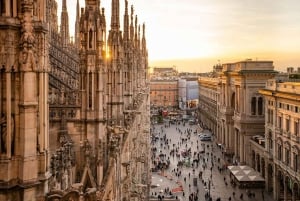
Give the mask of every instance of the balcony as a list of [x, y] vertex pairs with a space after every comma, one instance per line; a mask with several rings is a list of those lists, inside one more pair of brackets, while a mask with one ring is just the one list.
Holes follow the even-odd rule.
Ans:
[[252, 135], [251, 140], [261, 147], [264, 148], [265, 148], [265, 140], [264, 136], [256, 135], [254, 136], [253, 137]]

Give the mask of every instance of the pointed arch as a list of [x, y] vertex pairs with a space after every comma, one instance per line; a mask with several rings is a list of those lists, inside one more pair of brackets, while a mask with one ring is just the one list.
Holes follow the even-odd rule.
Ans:
[[93, 31], [91, 28], [89, 31], [89, 47], [90, 49], [93, 48]]

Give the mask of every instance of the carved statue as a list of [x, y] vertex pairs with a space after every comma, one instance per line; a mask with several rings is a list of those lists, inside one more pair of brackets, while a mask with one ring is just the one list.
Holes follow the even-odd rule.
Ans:
[[[0, 148], [1, 153], [7, 153], [7, 122], [6, 118], [4, 114], [2, 114], [2, 116], [0, 120], [1, 136], [1, 145], [0, 143], [1, 148], [1, 150]], [[12, 115], [11, 117], [11, 143], [11, 150], [13, 154], [14, 146], [14, 119]]]
[[23, 47], [25, 48], [20, 52], [19, 60], [20, 64], [20, 70], [23, 71], [35, 71], [36, 69], [36, 63], [35, 58], [31, 49], [26, 48], [28, 47]]
[[36, 69], [36, 63], [34, 55], [32, 49], [35, 41], [33, 33], [32, 18], [31, 14], [32, 8], [31, 9], [32, 2], [30, 1], [25, 1], [24, 5], [22, 6], [27, 9], [24, 14], [21, 22], [22, 24], [22, 31], [21, 29], [22, 34], [20, 42], [21, 46], [20, 57], [19, 55], [20, 69], [22, 71], [35, 71]]
[[2, 116], [0, 120], [1, 136], [1, 153], [6, 153], [7, 149], [6, 143], [7, 131], [7, 125], [6, 118], [4, 114], [2, 114]]

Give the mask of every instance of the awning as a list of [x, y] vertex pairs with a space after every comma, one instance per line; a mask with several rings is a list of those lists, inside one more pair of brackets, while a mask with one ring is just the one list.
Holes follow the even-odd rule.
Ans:
[[248, 166], [228, 166], [228, 168], [233, 176], [238, 180], [236, 181], [243, 182], [252, 182], [250, 181], [257, 182], [264, 182], [265, 180], [259, 173], [252, 168]]

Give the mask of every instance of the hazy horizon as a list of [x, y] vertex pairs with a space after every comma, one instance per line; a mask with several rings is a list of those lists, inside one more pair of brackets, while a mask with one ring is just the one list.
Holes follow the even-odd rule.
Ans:
[[[228, 0], [224, 1], [212, 0], [188, 0], [184, 1], [166, 0], [128, 0], [129, 6], [134, 5], [134, 15], [138, 15], [138, 24], [146, 23], [146, 33], [147, 45], [149, 53], [149, 66], [176, 66], [180, 69], [189, 69], [192, 71], [203, 72], [212, 70], [212, 66], [218, 63], [236, 62], [250, 58], [254, 60], [273, 60], [275, 69], [283, 70], [288, 66], [296, 67], [300, 66], [300, 17], [299, 13], [300, 1], [296, 0], [275, 1], [271, 0]], [[74, 36], [74, 27], [76, 12], [76, 0], [67, 0], [69, 17], [70, 30], [70, 34]], [[100, 6], [105, 8], [107, 27], [107, 33], [110, 27], [111, 0], [102, 0]], [[123, 28], [124, 0], [120, 0], [120, 17], [121, 31]], [[61, 0], [58, 0], [58, 15], [60, 19], [61, 4]], [[81, 8], [85, 6], [84, 0], [79, 0]]]
[[268, 54], [265, 55], [255, 56], [225, 57], [225, 56], [221, 57], [205, 58], [185, 58], [175, 59], [159, 60], [149, 61], [149, 68], [158, 67], [175, 67], [180, 72], [198, 72], [202, 73], [205, 72], [209, 72], [213, 70], [213, 66], [217, 64], [232, 63], [243, 61], [247, 59], [251, 59], [254, 61], [273, 61], [274, 69], [278, 71], [286, 71], [286, 67], [292, 67], [296, 68], [300, 67], [300, 59], [297, 53], [285, 53], [289, 56], [292, 56], [296, 59], [292, 60], [290, 58], [286, 58], [287, 55], [282, 54], [274, 57], [275, 53], [273, 53], [272, 56], [267, 56]]

